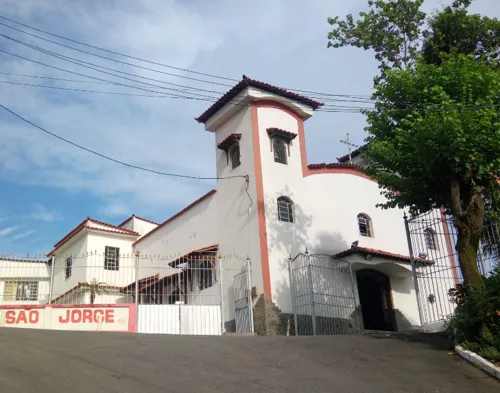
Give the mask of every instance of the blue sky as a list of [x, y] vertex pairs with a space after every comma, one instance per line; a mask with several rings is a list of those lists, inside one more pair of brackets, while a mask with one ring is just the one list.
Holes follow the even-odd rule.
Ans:
[[[360, 12], [366, 4], [366, 0], [317, 0], [309, 2], [298, 0], [256, 0], [252, 2], [225, 0], [147, 0], [93, 1], [41, 0], [3, 0], [0, 13], [15, 20], [84, 42], [165, 64], [237, 79], [244, 75], [283, 87], [341, 94], [369, 95], [376, 66], [371, 53], [349, 48], [339, 50], [327, 49], [328, 17]], [[174, 179], [140, 172], [107, 162], [55, 139], [21, 122], [5, 112], [0, 113], [0, 253], [35, 254], [48, 252], [53, 244], [87, 216], [117, 224], [132, 213], [161, 222], [215, 186], [215, 182]], [[23, 116], [55, 133], [87, 147], [124, 161], [162, 171], [201, 176], [215, 176], [213, 136], [194, 120], [210, 104], [203, 101], [93, 94], [51, 90], [0, 83], [0, 102]], [[361, 144], [365, 136], [363, 114], [318, 113], [306, 123], [307, 147], [310, 162], [332, 162], [346, 153], [346, 147], [338, 142], [348, 131], [355, 143]], [[155, 73], [106, 61], [47, 43], [0, 26], [1, 33], [46, 49], [112, 68], [155, 79], [223, 92], [227, 88]], [[0, 37], [0, 48], [42, 62], [88, 75], [124, 83], [133, 83], [96, 72], [29, 49]], [[0, 72], [91, 81], [85, 78], [48, 68], [0, 53]], [[142, 92], [120, 87], [91, 83], [55, 81], [0, 74], [0, 80], [94, 90], [134, 93]], [[500, 17], [500, 3], [496, 0], [477, 0], [472, 11]], [[429, 11], [452, 1], [427, 0], [425, 8]]]

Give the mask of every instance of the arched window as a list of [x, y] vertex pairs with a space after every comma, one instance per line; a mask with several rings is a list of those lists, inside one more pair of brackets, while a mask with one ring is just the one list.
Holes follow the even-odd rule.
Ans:
[[372, 223], [370, 218], [368, 215], [361, 213], [362, 214], [358, 214], [357, 218], [359, 231], [360, 235], [366, 237], [373, 237], [373, 232]]
[[274, 138], [272, 143], [274, 154], [274, 161], [280, 163], [287, 165], [287, 147], [283, 139], [278, 138]]
[[200, 268], [199, 289], [202, 290], [210, 287], [214, 285], [214, 276], [213, 278], [214, 269], [213, 264], [209, 261], [205, 261], [201, 263]]
[[240, 148], [238, 143], [234, 143], [230, 148], [228, 152], [229, 158], [231, 165], [232, 169], [234, 169], [241, 165], [240, 158]]
[[437, 250], [436, 232], [432, 229], [431, 228], [427, 228], [424, 230], [424, 234], [425, 244], [427, 248], [428, 249], [433, 250]]
[[293, 203], [289, 198], [285, 197], [279, 197], [277, 200], [278, 214], [278, 218], [280, 221], [292, 223], [294, 222], [293, 211]]

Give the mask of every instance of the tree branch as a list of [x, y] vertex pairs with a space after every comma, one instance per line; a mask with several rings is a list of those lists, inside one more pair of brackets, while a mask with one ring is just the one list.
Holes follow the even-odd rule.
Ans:
[[454, 216], [459, 219], [463, 219], [464, 215], [464, 213], [462, 210], [460, 194], [460, 185], [458, 180], [452, 180], [450, 183], [450, 206]]

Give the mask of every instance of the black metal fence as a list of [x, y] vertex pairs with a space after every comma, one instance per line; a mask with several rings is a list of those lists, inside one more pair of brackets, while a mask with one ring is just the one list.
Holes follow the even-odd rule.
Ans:
[[[457, 240], [457, 230], [454, 225], [452, 217], [441, 210], [434, 210], [425, 214], [407, 219], [409, 239], [415, 259], [423, 259], [432, 261], [432, 264], [419, 264], [415, 266], [419, 295], [421, 317], [423, 325], [449, 320], [453, 314], [456, 304], [450, 293], [450, 289], [463, 282], [463, 278], [459, 264], [458, 254], [455, 248]], [[481, 274], [488, 275], [500, 261], [500, 226], [491, 220], [487, 220], [477, 256], [478, 267]]]

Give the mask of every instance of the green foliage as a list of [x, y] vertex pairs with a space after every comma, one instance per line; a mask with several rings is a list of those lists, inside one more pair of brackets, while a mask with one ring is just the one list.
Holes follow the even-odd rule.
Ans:
[[374, 50], [376, 59], [381, 63], [380, 67], [382, 71], [395, 67], [400, 69], [405, 68], [413, 62], [419, 49], [419, 40], [425, 19], [425, 14], [419, 10], [424, 0], [369, 0], [368, 4], [370, 8], [370, 12], [360, 12], [360, 17], [356, 22], [351, 14], [347, 15], [345, 20], [341, 20], [337, 17], [328, 18], [328, 23], [335, 27], [328, 35], [328, 47], [338, 48], [348, 46]]
[[457, 286], [451, 293], [457, 303], [456, 311], [452, 323], [455, 334], [455, 340], [465, 348], [475, 352], [485, 358], [495, 362], [500, 362], [500, 267], [497, 267], [494, 271], [491, 276], [484, 278], [484, 285], [475, 287], [466, 287], [462, 285]]
[[414, 215], [440, 206], [451, 207], [450, 181], [469, 177], [473, 184], [483, 189], [495, 189], [497, 185], [493, 175], [500, 172], [500, 76], [500, 72], [487, 64], [475, 61], [472, 55], [443, 55], [441, 65], [428, 64], [419, 59], [412, 69], [387, 71], [385, 80], [377, 85], [374, 96], [377, 100], [375, 111], [366, 111], [368, 119], [369, 144], [363, 155], [367, 164], [366, 172], [378, 180], [388, 201], [381, 207], [389, 208], [394, 207], [409, 208]]
[[467, 8], [471, 5], [471, 0], [460, 0], [454, 2], [452, 6], [446, 8], [432, 17], [429, 22], [429, 29], [424, 31], [423, 34], [425, 41], [422, 52], [427, 62], [435, 64], [439, 64], [441, 60], [440, 57], [441, 53], [449, 53], [454, 50], [459, 53], [466, 54], [473, 54], [477, 60], [485, 60], [489, 62], [498, 58], [500, 47], [500, 21], [495, 18], [483, 17], [477, 14], [471, 15], [467, 13]]

